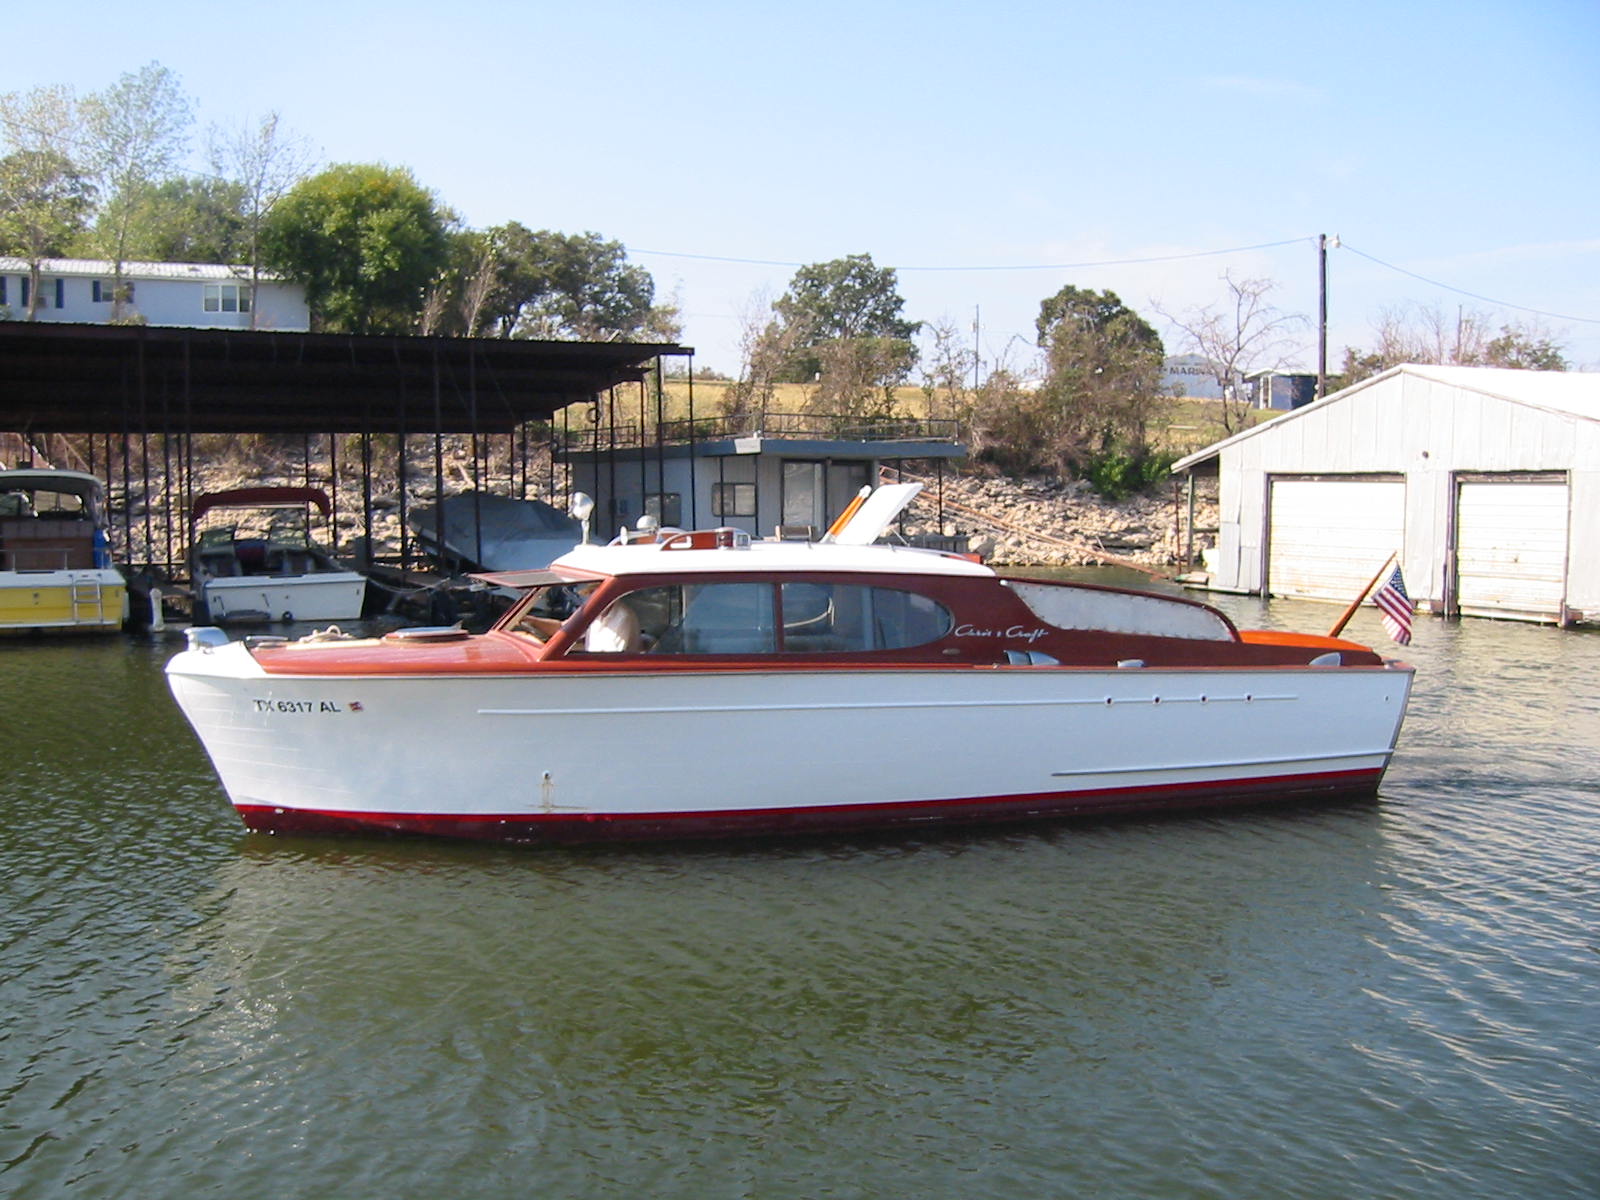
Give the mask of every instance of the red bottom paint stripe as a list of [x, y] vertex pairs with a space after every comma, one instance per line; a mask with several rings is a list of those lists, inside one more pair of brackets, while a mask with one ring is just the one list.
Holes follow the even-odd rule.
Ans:
[[235, 806], [247, 827], [260, 832], [312, 835], [395, 834], [506, 842], [562, 844], [832, 833], [939, 825], [990, 823], [1260, 804], [1268, 801], [1369, 795], [1375, 792], [1384, 771], [1375, 769], [1118, 789], [836, 806], [729, 810], [712, 812], [623, 814], [514, 814], [458, 815], [332, 811], [257, 805]]

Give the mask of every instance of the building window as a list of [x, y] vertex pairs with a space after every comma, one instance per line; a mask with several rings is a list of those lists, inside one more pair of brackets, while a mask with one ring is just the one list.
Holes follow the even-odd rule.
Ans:
[[114, 300], [115, 285], [112, 280], [92, 280], [92, 302], [97, 303], [110, 303]]
[[246, 313], [250, 311], [250, 299], [248, 287], [238, 284], [205, 284], [203, 306], [206, 313]]
[[756, 488], [754, 483], [715, 483], [712, 490], [712, 512], [715, 517], [752, 517], [756, 515]]
[[681, 524], [682, 498], [680, 492], [651, 494], [645, 497], [643, 504], [644, 513], [655, 518], [659, 526], [675, 527]]

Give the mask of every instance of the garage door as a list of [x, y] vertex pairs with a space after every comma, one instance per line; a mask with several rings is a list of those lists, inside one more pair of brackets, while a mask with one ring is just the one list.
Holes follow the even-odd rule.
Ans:
[[1349, 602], [1367, 584], [1389, 555], [1403, 549], [1405, 482], [1398, 480], [1318, 479], [1314, 480], [1273, 480], [1271, 485], [1267, 589], [1274, 595]]
[[1499, 481], [1463, 482], [1458, 485], [1456, 526], [1458, 594], [1457, 601], [1461, 614], [1559, 621], [1565, 596], [1568, 507], [1568, 488], [1565, 480], [1528, 482]]

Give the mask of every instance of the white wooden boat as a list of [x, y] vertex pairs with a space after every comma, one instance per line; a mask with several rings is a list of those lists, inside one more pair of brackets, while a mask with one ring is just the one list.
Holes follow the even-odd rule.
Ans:
[[[1412, 670], [1349, 640], [1238, 629], [1220, 612], [1191, 600], [1086, 585], [1003, 578], [968, 557], [867, 543], [858, 524], [831, 543], [752, 542], [740, 531], [666, 532], [632, 544], [582, 545], [544, 569], [488, 577], [525, 595], [489, 633], [449, 629], [403, 631], [382, 638], [224, 641], [218, 631], [199, 631], [167, 667], [171, 687], [247, 826], [271, 832], [393, 832], [532, 842], [719, 836], [995, 821], [1373, 793], [1392, 756], [1408, 699]], [[884, 511], [868, 508], [865, 529], [875, 537]]]
[[128, 614], [125, 578], [112, 563], [105, 519], [103, 486], [96, 476], [83, 472], [42, 468], [0, 470], [0, 632], [114, 632], [120, 630]]
[[[191, 513], [191, 570], [197, 620], [219, 623], [252, 623], [281, 620], [309, 622], [351, 620], [361, 618], [368, 583], [363, 575], [344, 566], [309, 537], [309, 513], [313, 507], [327, 517], [332, 507], [325, 491], [307, 487], [256, 487], [204, 494], [196, 498]], [[216, 510], [286, 510], [301, 518], [298, 524], [281, 523], [258, 535], [244, 534], [233, 524], [201, 528], [202, 519]]]

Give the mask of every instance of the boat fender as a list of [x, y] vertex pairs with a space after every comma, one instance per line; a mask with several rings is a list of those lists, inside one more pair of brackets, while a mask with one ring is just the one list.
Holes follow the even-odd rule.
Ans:
[[1120, 669], [1140, 669], [1146, 666], [1145, 660], [1139, 659], [1124, 659], [1118, 661], [1116, 665]]
[[1342, 665], [1342, 657], [1340, 652], [1332, 651], [1317, 656], [1311, 659], [1308, 665], [1316, 667], [1336, 667]]

